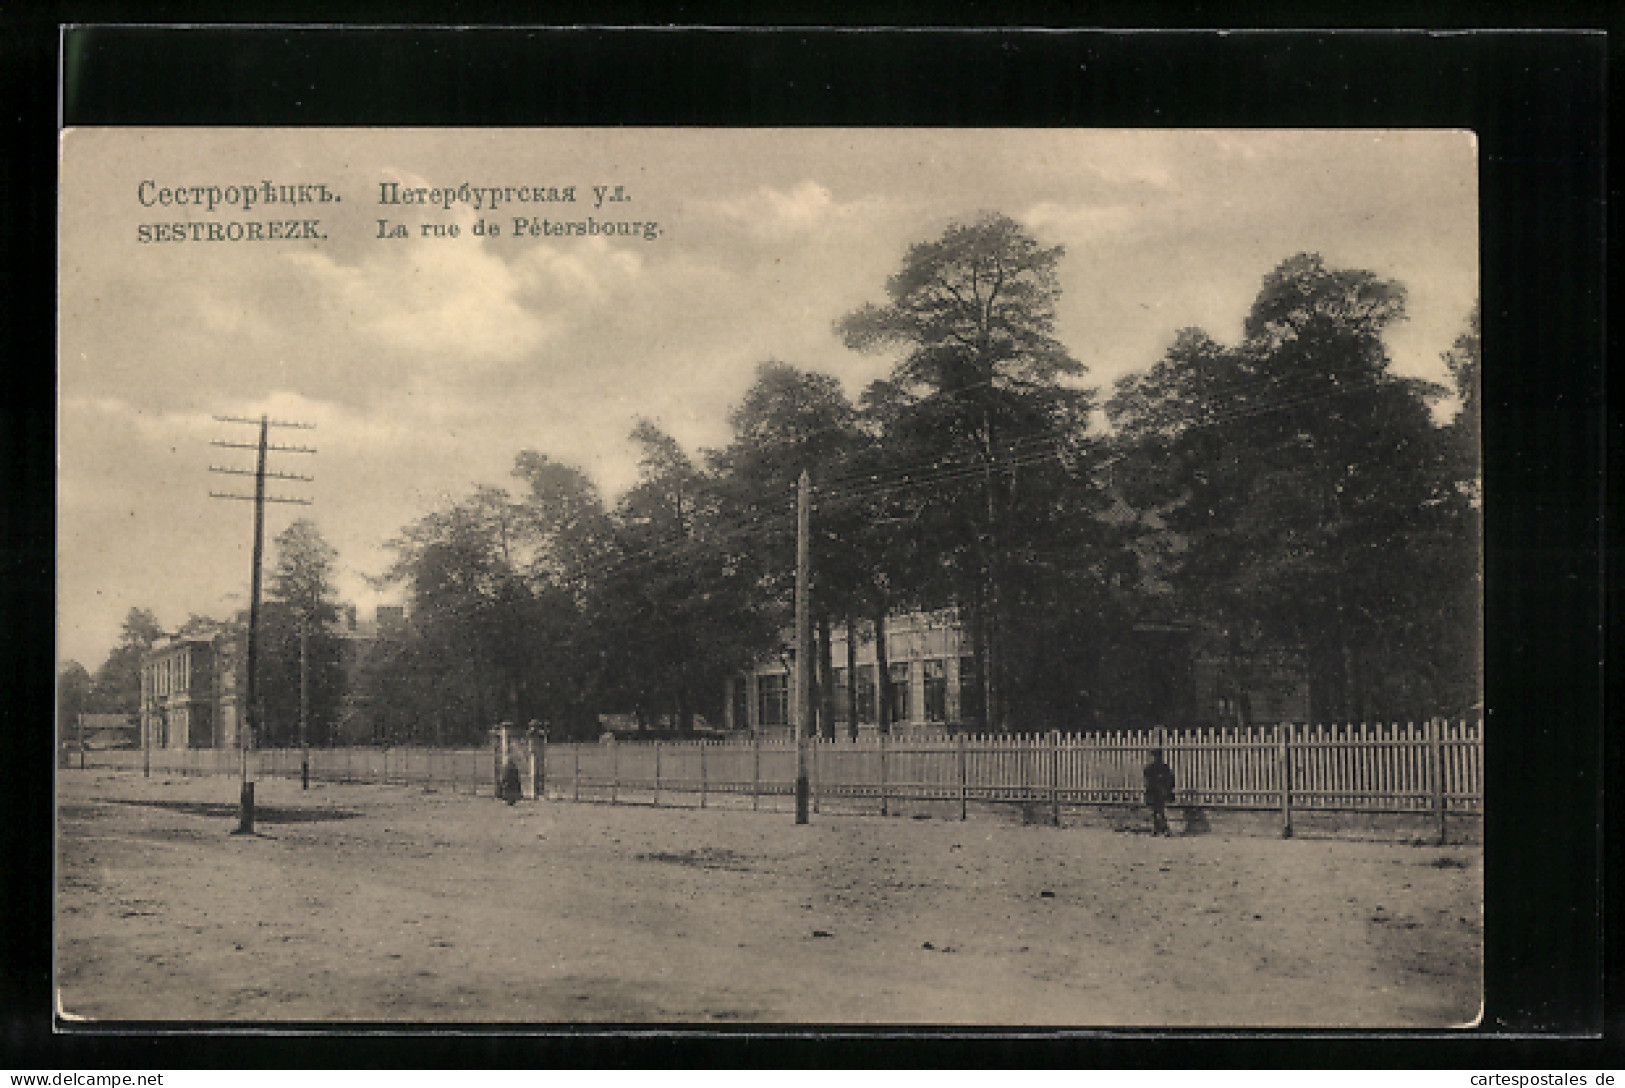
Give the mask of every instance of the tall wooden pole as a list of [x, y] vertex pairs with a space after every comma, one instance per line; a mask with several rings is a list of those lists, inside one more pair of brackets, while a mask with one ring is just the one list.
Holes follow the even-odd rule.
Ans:
[[812, 698], [812, 656], [809, 608], [810, 553], [810, 476], [804, 469], [798, 481], [796, 586], [795, 592], [796, 668], [797, 689], [794, 719], [796, 756], [795, 804], [795, 822], [802, 825], [808, 822], [809, 789], [806, 748], [806, 733], [811, 720]]
[[241, 765], [240, 833], [251, 834], [254, 830], [254, 784], [250, 776], [249, 749], [256, 745], [259, 720], [258, 687], [258, 639], [261, 595], [266, 461], [268, 440], [268, 417], [260, 418], [255, 481], [254, 512], [250, 613], [247, 654], [247, 704], [245, 710], [245, 728], [240, 735]]
[[[258, 683], [258, 650], [265, 505], [268, 501], [309, 506], [309, 500], [281, 497], [268, 497], [265, 492], [266, 477], [309, 482], [311, 477], [267, 471], [267, 454], [273, 448], [279, 452], [315, 453], [315, 449], [293, 446], [269, 447], [268, 436], [270, 426], [310, 429], [312, 425], [271, 420], [263, 414], [258, 420], [216, 415], [215, 420], [221, 422], [258, 425], [258, 442], [252, 445], [227, 441], [214, 441], [211, 445], [230, 448], [251, 448], [256, 450], [255, 489], [251, 500], [254, 504], [254, 527], [249, 624], [247, 640], [246, 698], [238, 731], [242, 783], [239, 833], [254, 833], [254, 784], [251, 778], [250, 748], [257, 745], [257, 732], [261, 717]], [[247, 476], [247, 471], [210, 465], [210, 472]], [[210, 492], [212, 498], [249, 500], [248, 496], [231, 493]]]
[[300, 719], [301, 777], [302, 789], [308, 790], [310, 763], [308, 736], [309, 701], [308, 692], [308, 617], [301, 622], [300, 637]]

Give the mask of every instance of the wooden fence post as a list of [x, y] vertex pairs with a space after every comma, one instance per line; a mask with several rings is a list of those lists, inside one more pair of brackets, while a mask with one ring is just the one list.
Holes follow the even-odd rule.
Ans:
[[611, 805], [618, 803], [618, 788], [619, 784], [618, 777], [619, 762], [618, 751], [618, 740], [611, 733], [610, 746], [612, 754], [611, 783]]
[[1447, 822], [1444, 792], [1444, 769], [1442, 755], [1441, 719], [1431, 717], [1426, 720], [1426, 738], [1428, 749], [1428, 773], [1431, 795], [1431, 805], [1437, 824], [1437, 841], [1440, 846], [1447, 841]]
[[818, 764], [819, 738], [813, 737], [808, 740], [811, 755], [810, 764], [810, 779], [812, 812], [817, 815], [820, 811], [820, 798]]
[[1282, 838], [1289, 838], [1293, 836], [1291, 801], [1292, 780], [1290, 750], [1290, 740], [1291, 724], [1284, 722], [1277, 726], [1278, 742], [1278, 761], [1281, 791]]
[[759, 732], [753, 732], [753, 772], [752, 783], [753, 811], [760, 809], [760, 770], [761, 738]]
[[967, 755], [965, 734], [961, 731], [957, 738], [957, 762], [959, 794], [960, 819], [964, 822], [967, 818]]
[[707, 742], [702, 739], [699, 743], [700, 789], [700, 809], [706, 808], [707, 802], [707, 779], [706, 752]]
[[886, 741], [886, 734], [878, 731], [877, 736], [879, 771], [880, 810], [882, 816], [888, 816]]
[[659, 806], [660, 792], [661, 766], [662, 742], [657, 740], [654, 744], [654, 754], [655, 760], [654, 773], [653, 804], [657, 807]]
[[578, 739], [572, 743], [573, 765], [572, 789], [574, 802], [580, 802], [580, 765], [581, 743]]
[[1052, 826], [1059, 827], [1061, 822], [1060, 817], [1060, 756], [1061, 734], [1058, 729], [1052, 729], [1050, 735], [1051, 740], [1050, 765], [1050, 794]]

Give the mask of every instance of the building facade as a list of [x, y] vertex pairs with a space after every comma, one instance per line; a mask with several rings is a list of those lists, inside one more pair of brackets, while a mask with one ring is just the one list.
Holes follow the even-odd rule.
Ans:
[[[1071, 727], [1080, 731], [1155, 725], [1238, 725], [1308, 721], [1310, 703], [1306, 664], [1300, 652], [1275, 650], [1238, 657], [1207, 649], [1200, 632], [1182, 624], [1137, 627], [1133, 643], [1109, 654], [1103, 673], [1132, 691], [1155, 692], [1156, 705], [1140, 708], [1142, 721], [1079, 721]], [[886, 636], [893, 732], [975, 729], [976, 709], [982, 706], [971, 639], [955, 610], [899, 614], [888, 619]], [[726, 726], [731, 730], [771, 734], [792, 731], [797, 681], [793, 651], [770, 658], [729, 681]], [[859, 631], [856, 658], [855, 708], [849, 693], [846, 631], [841, 627], [831, 631], [832, 717], [836, 735], [848, 734], [855, 714], [859, 735], [877, 729], [877, 652], [871, 629]]]
[[[207, 634], [168, 637], [157, 642], [143, 659], [141, 674], [140, 733], [142, 745], [163, 748], [238, 747], [244, 726], [246, 699], [246, 614], [238, 615], [235, 624]], [[357, 696], [360, 672], [382, 636], [399, 637], [407, 621], [404, 608], [380, 605], [374, 622], [359, 621], [353, 605], [341, 611], [338, 625], [328, 633], [336, 640], [342, 691], [332, 740], [347, 743], [372, 743], [376, 738], [368, 707]], [[262, 656], [261, 686], [266, 683]]]
[[239, 684], [235, 638], [223, 632], [209, 636], [173, 637], [157, 642], [142, 661], [141, 676], [140, 725], [143, 746], [157, 748], [193, 748], [236, 747], [240, 725]]
[[[962, 722], [965, 708], [980, 705], [967, 635], [955, 611], [903, 613], [888, 620], [886, 633], [887, 665], [891, 703], [889, 718], [894, 730], [941, 728]], [[791, 729], [796, 683], [793, 653], [762, 662], [756, 669], [731, 679], [726, 706], [726, 727], [733, 730], [773, 733]], [[837, 732], [850, 729], [854, 716], [860, 732], [875, 729], [878, 719], [878, 655], [874, 638], [860, 632], [855, 649], [855, 707], [849, 675], [847, 633], [843, 627], [830, 631], [834, 704], [831, 713]]]

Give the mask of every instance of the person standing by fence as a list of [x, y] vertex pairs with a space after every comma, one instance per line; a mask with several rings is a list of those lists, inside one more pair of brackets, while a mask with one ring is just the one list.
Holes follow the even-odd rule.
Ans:
[[1153, 819], [1153, 835], [1172, 836], [1166, 817], [1166, 807], [1173, 802], [1175, 791], [1175, 772], [1164, 762], [1163, 749], [1157, 748], [1151, 751], [1151, 760], [1144, 769], [1145, 798]]
[[505, 765], [498, 797], [511, 806], [523, 798], [520, 772], [517, 764], [511, 757]]

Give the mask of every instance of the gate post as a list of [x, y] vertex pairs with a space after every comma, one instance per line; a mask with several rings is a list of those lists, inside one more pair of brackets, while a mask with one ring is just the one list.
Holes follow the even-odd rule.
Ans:
[[1051, 744], [1050, 775], [1050, 793], [1052, 826], [1059, 827], [1061, 822], [1059, 793], [1061, 732], [1057, 729], [1052, 729], [1050, 735]]
[[[493, 750], [494, 796], [501, 801], [502, 793], [503, 777], [508, 755], [508, 723], [502, 722], [493, 731]], [[386, 747], [384, 758], [385, 762], [385, 777], [387, 781], [388, 751]]]
[[1291, 724], [1282, 722], [1277, 726], [1278, 746], [1278, 764], [1281, 788], [1281, 799], [1280, 803], [1282, 822], [1281, 838], [1291, 838], [1293, 834], [1291, 802], [1292, 777], [1291, 773], [1290, 742]]
[[1441, 719], [1429, 717], [1426, 722], [1426, 737], [1428, 748], [1428, 767], [1432, 809], [1436, 820], [1438, 844], [1444, 845], [1447, 838], [1447, 822], [1444, 793], [1441, 724]]
[[886, 741], [887, 734], [883, 732], [877, 732], [877, 737], [879, 769], [880, 811], [881, 816], [888, 816]]
[[960, 732], [957, 737], [957, 763], [960, 818], [964, 822], [967, 818], [967, 762], [966, 739], [964, 732]]
[[[528, 768], [532, 800], [538, 801], [542, 799], [545, 786], [545, 733], [539, 733], [532, 723], [527, 729]], [[544, 747], [539, 760], [537, 750], [539, 741]]]

